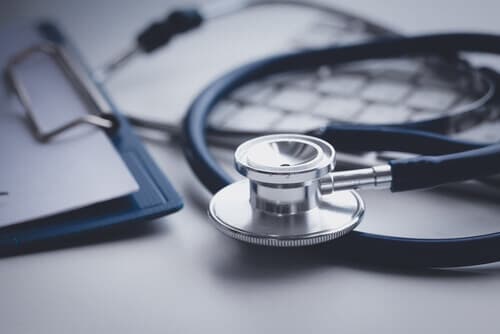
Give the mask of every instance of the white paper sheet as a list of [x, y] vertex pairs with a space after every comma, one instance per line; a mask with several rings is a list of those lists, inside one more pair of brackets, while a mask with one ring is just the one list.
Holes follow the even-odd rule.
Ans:
[[[47, 143], [42, 143], [36, 140], [27, 121], [22, 107], [19, 102], [13, 95], [8, 93], [3, 80], [0, 87], [0, 191], [8, 191], [8, 196], [0, 196], [0, 227], [23, 222], [80, 208], [126, 195], [138, 191], [138, 185], [105, 133], [101, 130], [85, 125], [74, 129]], [[17, 67], [16, 74], [26, 86], [35, 109], [37, 122], [45, 129], [53, 128], [88, 112], [87, 107], [79, 97], [72, 86], [68, 84], [67, 78], [50, 57], [43, 55], [37, 55]]]

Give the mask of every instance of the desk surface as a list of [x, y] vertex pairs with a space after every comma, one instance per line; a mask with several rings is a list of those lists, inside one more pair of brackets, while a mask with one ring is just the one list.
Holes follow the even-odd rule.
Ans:
[[[186, 208], [178, 214], [129, 229], [101, 232], [75, 241], [0, 260], [0, 322], [3, 333], [222, 333], [289, 332], [341, 333], [380, 332], [464, 332], [499, 333], [496, 316], [500, 303], [500, 265], [494, 265], [456, 270], [405, 271], [343, 262], [320, 247], [288, 250], [250, 247], [224, 237], [208, 223], [205, 212], [210, 196], [193, 177], [175, 144], [149, 142], [148, 148], [185, 199]], [[392, 232], [409, 235], [444, 235], [498, 230], [499, 197], [475, 198], [458, 192], [434, 191], [400, 195], [366, 193], [368, 212], [363, 228], [380, 232]], [[92, 65], [98, 65], [116, 50], [126, 46], [129, 36], [151, 17], [157, 17], [168, 5], [168, 1], [106, 1], [20, 0], [0, 3], [0, 22], [28, 16], [56, 17], [77, 44]], [[386, 10], [369, 0], [338, 0], [336, 4], [409, 33], [439, 30], [472, 30], [500, 31], [500, 4], [496, 1], [447, 1], [443, 0], [409, 1], [385, 1]], [[120, 89], [140, 90], [147, 81], [131, 86], [127, 80], [110, 88], [120, 104]], [[178, 73], [172, 72], [165, 86], [182, 78]], [[152, 101], [136, 97], [133, 101], [149, 106]], [[164, 76], [153, 80], [167, 80]], [[180, 104], [168, 108], [181, 108]]]

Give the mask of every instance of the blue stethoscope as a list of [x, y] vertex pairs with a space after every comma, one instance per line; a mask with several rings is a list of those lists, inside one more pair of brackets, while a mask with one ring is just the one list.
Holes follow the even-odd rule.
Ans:
[[[207, 189], [215, 194], [210, 204], [209, 215], [217, 228], [229, 236], [246, 242], [269, 246], [288, 247], [312, 245], [338, 239], [328, 245], [346, 250], [344, 254], [373, 262], [415, 266], [444, 267], [476, 265], [500, 260], [500, 233], [459, 238], [433, 239], [406, 238], [360, 232], [353, 229], [361, 222], [364, 211], [363, 200], [356, 190], [366, 188], [388, 188], [393, 192], [429, 188], [449, 183], [482, 178], [500, 173], [500, 144], [478, 144], [452, 139], [444, 135], [450, 128], [461, 126], [458, 117], [446, 116], [423, 122], [380, 126], [332, 124], [305, 134], [262, 134], [241, 144], [235, 152], [235, 167], [246, 179], [234, 183], [210, 153], [207, 141], [207, 134], [230, 138], [234, 133], [208, 128], [206, 119], [216, 105], [237, 88], [254, 81], [277, 73], [311, 69], [324, 65], [339, 65], [354, 61], [399, 57], [403, 56], [452, 55], [462, 52], [472, 52], [500, 54], [500, 36], [481, 34], [438, 34], [413, 37], [389, 37], [362, 44], [303, 51], [268, 58], [239, 67], [210, 84], [193, 102], [183, 122], [182, 136], [185, 155], [196, 176]], [[335, 171], [335, 149], [343, 151], [396, 151], [417, 154], [414, 158], [394, 160], [385, 165], [347, 171]], [[176, 23], [185, 31], [199, 25], [201, 17], [196, 11], [179, 11], [174, 14]], [[491, 88], [484, 98], [490, 101], [496, 97], [494, 88], [497, 82], [497, 74], [491, 70], [487, 75]], [[152, 43], [162, 35], [162, 26], [153, 24], [150, 34], [142, 38]], [[463, 112], [481, 117], [484, 103]], [[120, 65], [127, 55], [114, 63]]]
[[[291, 135], [264, 137], [242, 144], [244, 153], [236, 151], [236, 164], [238, 170], [249, 177], [251, 186], [258, 190], [259, 183], [279, 189], [285, 185], [268, 181], [275, 176], [290, 175], [290, 166], [277, 167], [273, 170], [253, 156], [252, 148], [266, 151], [266, 146], [273, 146], [278, 160], [290, 155], [300, 156], [306, 146], [317, 138], [327, 147], [315, 151], [327, 156], [331, 146], [343, 151], [393, 151], [408, 152], [421, 155], [414, 158], [390, 161], [388, 165], [348, 172], [338, 172], [342, 190], [362, 188], [366, 186], [387, 187], [394, 192], [433, 187], [444, 184], [489, 176], [500, 172], [500, 144], [482, 145], [451, 139], [446, 136], [421, 130], [432, 124], [414, 124], [405, 127], [348, 125], [331, 124], [324, 128], [313, 131], [305, 138], [295, 138]], [[215, 194], [214, 200], [231, 198], [227, 191], [228, 187], [233, 187], [233, 181], [218, 164], [210, 153], [205, 137], [207, 130], [206, 118], [217, 103], [239, 86], [265, 76], [283, 71], [299, 70], [326, 64], [335, 65], [352, 61], [408, 55], [437, 54], [455, 53], [461, 51], [500, 53], [500, 36], [473, 34], [445, 34], [421, 36], [408, 38], [396, 37], [358, 45], [302, 52], [269, 58], [243, 66], [215, 81], [198, 96], [191, 106], [183, 122], [185, 155], [192, 169], [204, 186]], [[333, 203], [333, 210], [347, 211], [347, 222], [338, 229], [331, 229], [331, 238], [312, 233], [309, 237], [319, 242], [342, 236], [338, 241], [340, 247], [347, 247], [352, 256], [358, 255], [371, 261], [393, 263], [416, 266], [462, 266], [492, 262], [500, 260], [500, 233], [461, 238], [437, 239], [404, 238], [351, 231], [359, 221], [362, 209], [356, 207], [357, 197], [353, 194], [350, 199], [340, 198], [340, 208]], [[213, 219], [230, 235], [250, 242], [281, 246], [279, 240], [284, 239], [283, 246], [309, 244], [303, 230], [299, 230], [297, 242], [288, 242], [294, 237], [279, 235], [268, 229], [273, 224], [266, 224], [263, 229], [266, 234], [255, 236], [253, 227], [230, 216], [216, 210], [222, 203], [211, 201]], [[319, 194], [323, 191], [322, 182], [326, 174], [327, 190], [335, 193], [335, 173], [327, 168], [328, 172], [320, 173], [304, 182], [312, 183], [316, 180]], [[300, 175], [316, 168], [319, 172], [326, 162], [321, 161], [307, 167], [297, 164], [295, 172]], [[254, 218], [258, 223], [266, 214], [277, 220], [284, 215], [255, 208], [259, 214]], [[320, 210], [329, 210], [332, 206], [319, 205]], [[247, 191], [238, 195], [247, 200], [249, 196]], [[263, 179], [260, 174], [267, 174], [268, 179]], [[310, 161], [297, 159], [305, 164]], [[280, 150], [279, 145], [289, 148]], [[226, 218], [234, 218], [233, 222]]]

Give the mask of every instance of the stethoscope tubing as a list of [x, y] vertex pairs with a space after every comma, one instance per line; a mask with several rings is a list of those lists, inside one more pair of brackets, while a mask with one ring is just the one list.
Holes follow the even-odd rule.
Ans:
[[[205, 136], [207, 128], [207, 117], [217, 103], [235, 89], [247, 83], [279, 72], [308, 69], [327, 64], [334, 65], [359, 60], [395, 57], [404, 55], [451, 54], [462, 51], [500, 53], [500, 38], [492, 35], [472, 34], [445, 34], [403, 38], [393, 37], [358, 45], [306, 51], [273, 57], [252, 63], [234, 70], [217, 80], [204, 90], [193, 102], [183, 121], [183, 147], [188, 161], [195, 174], [207, 189], [214, 193], [233, 181], [217, 163], [209, 151]], [[333, 145], [343, 149], [382, 150], [392, 147], [387, 145], [397, 143], [398, 136], [411, 136], [412, 140], [402, 140], [407, 144], [404, 149], [414, 153], [435, 154], [450, 154], [455, 155], [446, 160], [434, 161], [443, 157], [420, 157], [403, 161], [391, 166], [403, 166], [402, 171], [406, 174], [400, 190], [416, 188], [411, 179], [419, 178], [418, 169], [423, 167], [425, 176], [426, 165], [441, 164], [448, 168], [461, 168], [457, 161], [465, 161], [468, 169], [475, 160], [484, 164], [472, 167], [488, 172], [493, 168], [499, 171], [500, 157], [498, 145], [485, 146], [453, 139], [440, 135], [417, 130], [411, 130], [394, 127], [386, 127], [333, 125], [324, 129], [320, 129], [312, 133], [331, 141], [335, 138]], [[370, 262], [431, 267], [450, 267], [476, 265], [500, 260], [500, 233], [458, 238], [445, 238], [433, 239], [397, 237], [354, 231], [337, 242], [339, 247], [348, 247], [345, 253]], [[490, 160], [475, 159], [485, 150]], [[353, 147], [354, 143], [371, 143], [367, 146]], [[458, 175], [452, 175], [451, 179], [456, 180]], [[339, 137], [344, 132], [344, 141]], [[387, 140], [379, 140], [385, 136]]]

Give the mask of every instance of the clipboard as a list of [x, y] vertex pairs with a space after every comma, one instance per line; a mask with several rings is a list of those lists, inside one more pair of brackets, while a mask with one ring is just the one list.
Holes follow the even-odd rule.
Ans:
[[[19, 99], [26, 113], [26, 119], [30, 124], [37, 139], [49, 145], [52, 139], [68, 130], [85, 124], [95, 126], [106, 132], [111, 142], [138, 184], [139, 190], [129, 195], [96, 204], [80, 209], [23, 223], [0, 228], [0, 252], [10, 251], [43, 240], [60, 238], [101, 228], [110, 227], [120, 224], [139, 222], [160, 217], [180, 210], [183, 204], [181, 198], [147, 152], [124, 116], [119, 113], [104, 90], [91, 76], [89, 69], [79, 57], [75, 49], [62, 34], [55, 24], [48, 22], [22, 24], [9, 31], [15, 33], [17, 39], [33, 35], [34, 30], [40, 38], [40, 42], [20, 51], [11, 61], [4, 72], [5, 79]], [[35, 53], [42, 53], [52, 56], [60, 66], [81, 98], [91, 105], [96, 112], [91, 113], [48, 132], [38, 127], [31, 109], [29, 94], [23, 87], [23, 83], [15, 78], [11, 70], [16, 64]], [[9, 195], [0, 189], [0, 195], [5, 196]]]

